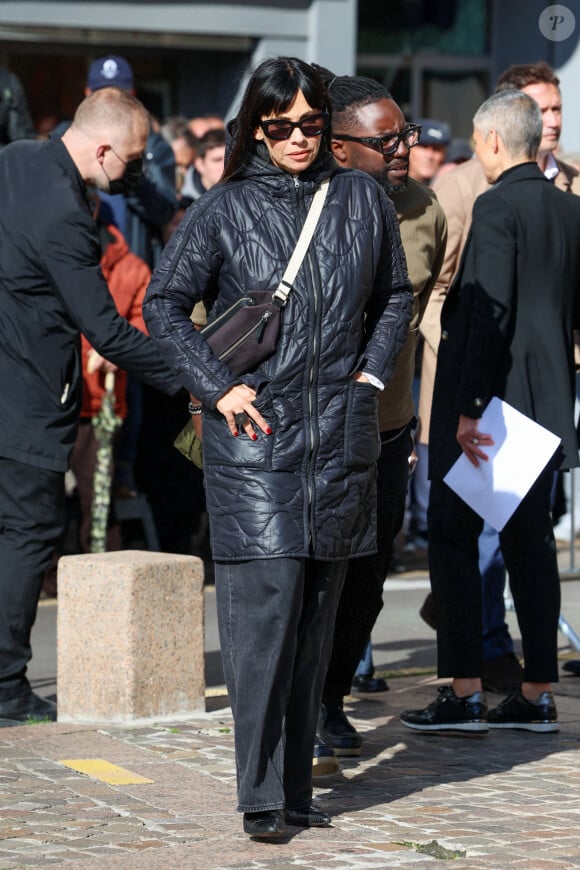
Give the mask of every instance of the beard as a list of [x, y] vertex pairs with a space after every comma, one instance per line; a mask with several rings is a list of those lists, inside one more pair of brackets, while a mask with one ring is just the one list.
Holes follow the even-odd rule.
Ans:
[[387, 166], [377, 171], [374, 171], [369, 173], [380, 185], [388, 196], [404, 191], [407, 186], [407, 180], [401, 181], [394, 183], [390, 181], [388, 174], [389, 170]]

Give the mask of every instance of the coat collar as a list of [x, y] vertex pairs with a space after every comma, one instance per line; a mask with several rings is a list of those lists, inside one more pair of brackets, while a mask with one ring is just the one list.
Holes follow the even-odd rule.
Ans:
[[535, 161], [527, 161], [511, 167], [503, 172], [496, 181], [493, 186], [494, 188], [501, 184], [530, 179], [542, 180], [547, 181], [547, 180]]
[[75, 183], [78, 188], [80, 193], [86, 202], [91, 214], [93, 210], [92, 204], [88, 195], [86, 185], [72, 157], [59, 136], [52, 136], [44, 146], [51, 155], [56, 164], [60, 166], [68, 177]]

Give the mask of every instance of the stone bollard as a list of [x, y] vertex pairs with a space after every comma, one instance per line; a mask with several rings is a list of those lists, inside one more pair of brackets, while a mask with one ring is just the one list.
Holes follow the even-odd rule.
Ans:
[[58, 721], [72, 723], [123, 723], [144, 724], [163, 721], [183, 720], [205, 709], [203, 563], [198, 557], [143, 551], [123, 551], [61, 557], [58, 567], [57, 649], [57, 681]]

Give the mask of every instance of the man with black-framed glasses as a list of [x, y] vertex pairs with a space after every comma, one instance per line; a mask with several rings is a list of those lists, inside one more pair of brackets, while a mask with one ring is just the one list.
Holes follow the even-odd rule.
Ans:
[[346, 141], [359, 143], [380, 153], [386, 158], [391, 158], [395, 155], [399, 148], [402, 142], [406, 148], [410, 148], [418, 144], [421, 132], [421, 125], [411, 124], [405, 124], [401, 131], [393, 131], [377, 136], [357, 136], [346, 134], [333, 133], [333, 139], [340, 141]]
[[[373, 678], [373, 668], [361, 674], [357, 667], [383, 603], [383, 586], [391, 560], [394, 540], [403, 523], [407, 488], [413, 453], [414, 406], [411, 391], [419, 322], [442, 264], [446, 241], [446, 220], [434, 194], [422, 185], [408, 177], [409, 155], [418, 140], [420, 127], [407, 123], [399, 107], [385, 88], [374, 80], [362, 77], [334, 76], [327, 72], [326, 78], [333, 109], [331, 142], [334, 156], [340, 166], [361, 170], [375, 178], [394, 203], [398, 215], [402, 242], [414, 295], [413, 311], [407, 340], [397, 360], [392, 380], [379, 397], [379, 426], [381, 434], [381, 453], [377, 464], [378, 472], [377, 555], [351, 560], [339, 604], [334, 633], [332, 654], [325, 682], [318, 736], [340, 756], [360, 756], [362, 740], [343, 712], [343, 698], [354, 688], [360, 691], [386, 690], [386, 683]], [[323, 746], [316, 744], [313, 773], [331, 768]]]

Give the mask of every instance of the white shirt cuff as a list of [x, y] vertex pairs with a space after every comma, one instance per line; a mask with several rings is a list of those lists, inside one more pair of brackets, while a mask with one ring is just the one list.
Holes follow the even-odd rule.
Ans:
[[362, 373], [374, 387], [381, 391], [384, 390], [384, 383], [379, 379], [375, 376], [364, 371]]

